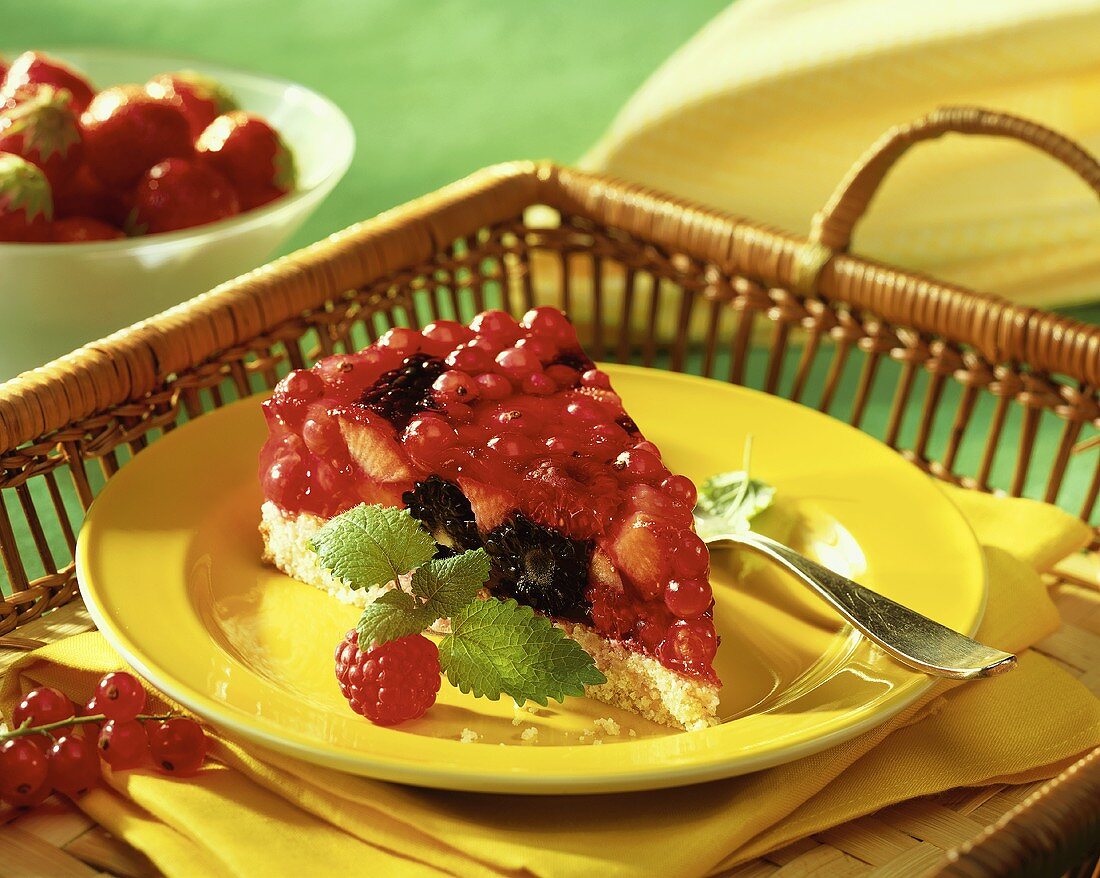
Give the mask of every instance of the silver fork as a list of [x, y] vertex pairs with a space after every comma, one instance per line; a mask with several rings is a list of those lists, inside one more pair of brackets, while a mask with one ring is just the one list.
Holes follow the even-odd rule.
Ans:
[[751, 531], [731, 533], [723, 519], [695, 510], [696, 530], [707, 545], [736, 544], [750, 549], [774, 561], [808, 586], [860, 632], [902, 663], [933, 676], [962, 679], [993, 676], [1012, 669], [1017, 662], [1016, 655], [986, 646], [834, 572], [777, 541]]

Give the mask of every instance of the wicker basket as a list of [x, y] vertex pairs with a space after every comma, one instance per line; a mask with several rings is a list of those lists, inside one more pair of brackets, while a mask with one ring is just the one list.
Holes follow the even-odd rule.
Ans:
[[[498, 165], [281, 260], [0, 387], [0, 548], [10, 587], [0, 602], [0, 636], [77, 596], [72, 557], [79, 520], [104, 480], [155, 437], [232, 399], [271, 387], [280, 375], [321, 355], [363, 347], [391, 325], [473, 314], [494, 304], [519, 312], [539, 301], [556, 303], [584, 318], [588, 349], [596, 359], [629, 360], [757, 385], [863, 426], [871, 395], [893, 386], [889, 415], [878, 433], [916, 465], [958, 485], [1058, 501], [1067, 486], [1086, 486], [1075, 511], [1089, 521], [1100, 493], [1100, 465], [1073, 453], [1087, 425], [1100, 425], [1100, 329], [847, 255], [852, 229], [892, 164], [913, 143], [949, 132], [1006, 135], [1040, 148], [1075, 171], [1100, 194], [1100, 164], [1068, 140], [1025, 120], [971, 108], [951, 108], [891, 131], [862, 158], [816, 218], [808, 240], [630, 185], [545, 163]], [[942, 863], [940, 874], [986, 876], [1063, 873], [1100, 847], [1100, 754], [1099, 750], [1013, 809]], [[1059, 422], [1053, 454], [1036, 452], [1043, 419]], [[963, 458], [978, 461], [969, 473], [960, 471]]]

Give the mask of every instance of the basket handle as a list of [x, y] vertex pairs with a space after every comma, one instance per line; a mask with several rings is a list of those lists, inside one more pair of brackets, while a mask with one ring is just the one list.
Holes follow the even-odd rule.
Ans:
[[850, 169], [823, 207], [813, 218], [807, 249], [799, 267], [803, 288], [812, 288], [820, 271], [834, 254], [848, 250], [855, 225], [861, 218], [887, 174], [901, 156], [914, 144], [950, 133], [975, 134], [1008, 137], [1036, 147], [1062, 163], [1079, 176], [1100, 196], [1100, 164], [1090, 153], [1070, 139], [1034, 122], [1005, 113], [967, 106], [951, 106], [938, 109], [912, 122], [895, 126], [884, 134]]

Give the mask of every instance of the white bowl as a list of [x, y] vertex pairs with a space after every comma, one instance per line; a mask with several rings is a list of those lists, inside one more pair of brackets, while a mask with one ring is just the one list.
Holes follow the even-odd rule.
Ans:
[[[247, 73], [196, 60], [105, 49], [46, 50], [77, 68], [99, 88], [121, 83], [142, 83], [159, 72], [191, 69], [213, 76], [232, 91], [243, 109], [263, 115], [282, 135], [295, 154], [299, 175], [299, 190], [275, 202], [224, 221], [177, 232], [116, 241], [67, 244], [0, 244], [0, 381], [159, 312], [264, 263], [287, 237], [291, 236], [344, 175], [354, 154], [354, 132], [348, 119], [330, 100], [307, 88], [278, 78]], [[9, 59], [19, 52], [4, 52]]]

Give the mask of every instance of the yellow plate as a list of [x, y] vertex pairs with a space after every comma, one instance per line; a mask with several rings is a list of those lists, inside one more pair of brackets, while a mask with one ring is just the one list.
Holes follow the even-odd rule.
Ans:
[[[737, 775], [792, 760], [829, 747], [883, 722], [926, 690], [930, 680], [900, 667], [857, 637], [808, 592], [754, 557], [727, 550], [715, 552], [713, 563], [724, 723], [703, 731], [680, 734], [583, 698], [518, 715], [509, 701], [495, 702], [464, 696], [444, 682], [438, 702], [424, 718], [395, 729], [378, 728], [350, 711], [338, 691], [333, 670], [333, 648], [356, 621], [357, 611], [260, 563], [256, 459], [266, 432], [257, 397], [225, 407], [162, 438], [113, 477], [90, 511], [78, 545], [78, 571], [84, 597], [106, 639], [149, 681], [224, 732], [316, 763], [363, 775], [424, 786], [467, 790], [556, 794], [658, 788]], [[699, 481], [714, 472], [739, 468], [745, 433], [754, 434], [754, 473], [778, 487], [778, 506], [761, 517], [759, 525], [846, 573], [957, 630], [974, 633], [984, 608], [985, 580], [980, 549], [962, 516], [933, 482], [880, 443], [828, 417], [771, 396], [709, 380], [629, 367], [608, 367], [626, 406], [672, 467]], [[480, 736], [474, 744], [459, 741], [466, 728]]]

